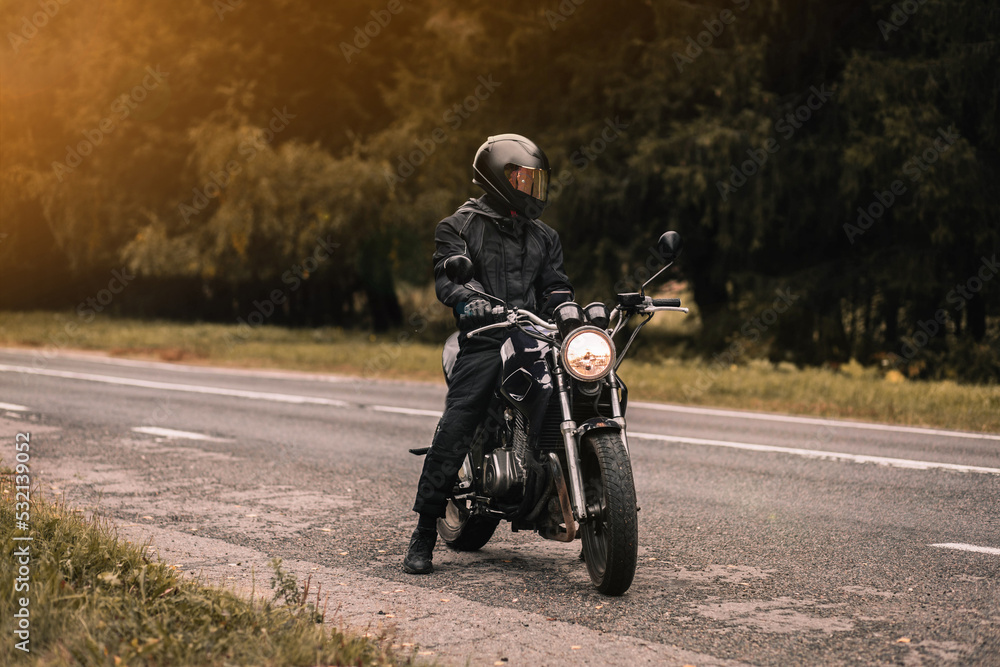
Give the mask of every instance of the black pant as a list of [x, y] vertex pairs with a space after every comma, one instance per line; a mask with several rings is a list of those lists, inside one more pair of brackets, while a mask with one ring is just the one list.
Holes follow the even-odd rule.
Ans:
[[456, 360], [443, 414], [429, 451], [426, 455], [413, 508], [415, 512], [441, 517], [445, 515], [446, 497], [454, 488], [458, 472], [471, 447], [476, 428], [484, 419], [496, 385], [501, 363], [499, 353], [500, 342], [493, 337], [478, 337], [463, 343], [463, 347]]

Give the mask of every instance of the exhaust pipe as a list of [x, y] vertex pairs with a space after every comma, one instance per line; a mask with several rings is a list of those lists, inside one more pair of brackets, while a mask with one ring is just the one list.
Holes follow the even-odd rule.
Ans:
[[573, 515], [571, 502], [561, 465], [555, 452], [550, 452], [547, 462], [550, 474], [555, 484], [565, 527], [553, 526], [546, 526], [538, 531], [540, 536], [546, 539], [563, 542], [571, 542], [576, 538], [577, 527]]

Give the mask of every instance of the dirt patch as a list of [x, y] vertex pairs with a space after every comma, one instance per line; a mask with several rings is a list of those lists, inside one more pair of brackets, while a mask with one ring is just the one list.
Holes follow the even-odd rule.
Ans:
[[[627, 636], [611, 634], [521, 610], [491, 606], [463, 598], [453, 590], [422, 588], [400, 574], [399, 580], [362, 575], [345, 568], [335, 568], [304, 561], [286, 560], [282, 567], [304, 582], [308, 577], [312, 591], [319, 591], [321, 604], [326, 603], [328, 621], [374, 634], [388, 633], [399, 651], [413, 650], [421, 657], [445, 665], [487, 666], [499, 663], [515, 665], [608, 665], [612, 664], [672, 666], [695, 664], [703, 667], [743, 665], [738, 663]], [[270, 597], [268, 554], [219, 540], [151, 526], [129, 525], [121, 527], [122, 536], [140, 542], [152, 541], [150, 553], [209, 584], [221, 585], [244, 596]]]
[[823, 616], [806, 613], [807, 610], [819, 610], [842, 606], [842, 605], [819, 604], [811, 600], [800, 600], [785, 597], [767, 601], [731, 602], [716, 602], [694, 606], [694, 610], [701, 616], [732, 624], [740, 628], [752, 627], [764, 632], [775, 633], [821, 632], [828, 633], [849, 631], [854, 629], [854, 623], [846, 618]]

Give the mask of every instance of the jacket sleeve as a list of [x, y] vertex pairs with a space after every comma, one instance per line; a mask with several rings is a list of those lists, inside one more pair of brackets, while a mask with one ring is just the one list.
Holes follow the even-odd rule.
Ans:
[[[436, 293], [439, 300], [445, 305], [452, 308], [458, 316], [467, 302], [478, 296], [464, 287], [451, 282], [447, 276], [444, 267], [445, 261], [455, 255], [462, 255], [471, 256], [465, 241], [461, 235], [459, 227], [464, 221], [454, 216], [450, 216], [438, 223], [435, 233], [435, 251], [433, 257]], [[469, 283], [478, 290], [483, 291], [482, 285], [478, 281], [474, 280]]]
[[548, 239], [548, 256], [543, 263], [542, 269], [536, 283], [539, 296], [540, 316], [549, 317], [556, 306], [563, 302], [570, 301], [574, 298], [574, 290], [564, 269], [563, 253], [558, 233], [553, 229], [546, 227]]

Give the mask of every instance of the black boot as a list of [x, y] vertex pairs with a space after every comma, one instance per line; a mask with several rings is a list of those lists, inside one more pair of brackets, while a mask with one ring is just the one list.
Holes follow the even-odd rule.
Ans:
[[437, 537], [436, 529], [430, 529], [419, 526], [413, 532], [406, 555], [403, 562], [403, 571], [412, 574], [428, 574], [433, 572], [432, 553]]

